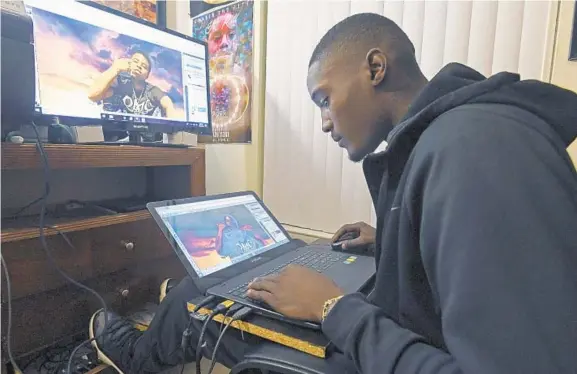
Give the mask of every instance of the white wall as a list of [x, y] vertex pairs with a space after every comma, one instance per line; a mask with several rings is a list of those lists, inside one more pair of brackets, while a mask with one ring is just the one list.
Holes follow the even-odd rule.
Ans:
[[[261, 2], [255, 2], [255, 29], [254, 36], [255, 40], [253, 53], [255, 57], [255, 62], [253, 68], [256, 77], [253, 83], [254, 88], [252, 100], [252, 144], [205, 144], [206, 156], [206, 194], [213, 194], [246, 190], [252, 190], [260, 194], [262, 193], [262, 129], [263, 105], [258, 105], [261, 101], [260, 88], [264, 82], [259, 81], [260, 71], [265, 68], [260, 57], [265, 44], [257, 42], [265, 36], [259, 30], [266, 12]], [[167, 26], [186, 35], [191, 35], [192, 29], [189, 12], [189, 2], [182, 0], [167, 0]]]

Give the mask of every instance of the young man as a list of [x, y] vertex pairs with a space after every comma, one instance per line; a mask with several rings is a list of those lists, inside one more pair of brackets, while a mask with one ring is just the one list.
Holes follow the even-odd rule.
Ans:
[[[376, 207], [376, 286], [367, 298], [360, 294], [345, 295], [329, 278], [303, 267], [290, 267], [277, 276], [254, 280], [248, 296], [265, 302], [288, 317], [322, 321], [323, 332], [343, 354], [331, 355], [332, 373], [353, 372], [365, 374], [400, 373], [574, 373], [577, 367], [577, 229], [577, 174], [565, 148], [577, 136], [577, 94], [537, 81], [520, 81], [517, 74], [501, 73], [487, 79], [477, 72], [460, 64], [447, 65], [428, 83], [417, 65], [413, 45], [395, 23], [376, 14], [358, 14], [341, 21], [321, 39], [310, 60], [307, 84], [313, 101], [321, 108], [324, 130], [347, 151], [352, 161], [362, 161], [367, 182]], [[357, 226], [363, 242], [371, 241], [372, 231], [369, 226]], [[241, 358], [242, 349], [223, 359], [226, 365]], [[155, 322], [171, 333], [174, 319]], [[106, 353], [124, 347], [113, 343], [100, 345]], [[386, 140], [386, 152], [370, 154]], [[160, 350], [167, 338], [159, 337], [155, 349]], [[184, 310], [183, 300], [170, 307]], [[226, 347], [238, 349], [234, 341]]]
[[129, 59], [123, 58], [115, 60], [111, 67], [102, 73], [93, 83], [88, 92], [89, 99], [95, 102], [103, 102], [104, 111], [169, 118], [175, 118], [176, 114], [173, 102], [167, 94], [159, 88], [147, 82], [152, 68], [152, 61], [146, 53], [138, 51], [133, 53]]

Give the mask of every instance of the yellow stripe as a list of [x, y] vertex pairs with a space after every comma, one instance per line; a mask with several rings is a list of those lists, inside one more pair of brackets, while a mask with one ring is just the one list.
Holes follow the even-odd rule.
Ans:
[[228, 308], [230, 308], [234, 303], [235, 302], [228, 300], [226, 300], [220, 303], [220, 304]]
[[[236, 321], [231, 324], [231, 326], [237, 329], [276, 343], [287, 346], [316, 357], [322, 358], [326, 358], [326, 350], [324, 346], [320, 346], [271, 330], [262, 327], [251, 323], [240, 321]], [[228, 323], [231, 319], [231, 317], [224, 318], [224, 315], [220, 314], [214, 317], [214, 320], [221, 323]], [[210, 309], [202, 308], [197, 313], [205, 315], [211, 313]], [[195, 309], [195, 304], [188, 303], [188, 308], [191, 312]]]

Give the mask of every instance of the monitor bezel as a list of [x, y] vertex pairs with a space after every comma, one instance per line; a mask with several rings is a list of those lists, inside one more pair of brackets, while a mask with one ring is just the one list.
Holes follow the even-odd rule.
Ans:
[[[283, 226], [254, 191], [242, 191], [237, 192], [215, 195], [193, 197], [181, 199], [175, 199], [148, 203], [147, 208], [154, 220], [182, 263], [200, 291], [204, 293], [210, 288], [236, 276], [244, 273], [255, 267], [267, 262], [271, 261], [288, 252], [297, 248], [301, 244], [293, 239]], [[289, 241], [256, 256], [231, 265], [225, 268], [201, 277], [190, 263], [185, 253], [181, 249], [155, 208], [199, 202], [210, 200], [216, 200], [247, 195], [254, 197], [273, 221], [287, 238]]]
[[185, 125], [176, 123], [172, 124], [163, 124], [105, 120], [101, 118], [95, 118], [63, 116], [34, 112], [34, 120], [37, 125], [48, 125], [58, 123], [70, 126], [93, 126], [98, 125], [102, 126], [104, 130], [122, 130], [131, 131], [171, 133], [180, 131], [184, 131], [201, 135], [212, 135], [212, 120], [210, 86], [210, 75], [208, 46], [208, 42], [181, 33], [162, 25], [156, 24], [95, 2], [88, 0], [73, 0], [82, 4], [140, 24], [187, 40], [199, 44], [204, 48], [205, 54], [206, 86], [208, 89], [207, 96], [208, 128], [192, 128]]

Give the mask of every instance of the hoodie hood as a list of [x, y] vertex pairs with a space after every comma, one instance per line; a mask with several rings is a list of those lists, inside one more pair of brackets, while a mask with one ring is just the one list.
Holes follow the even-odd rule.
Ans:
[[[553, 85], [535, 80], [521, 80], [518, 74], [503, 72], [487, 78], [473, 69], [458, 63], [451, 63], [444, 67], [423, 89], [410, 106], [408, 112], [400, 123], [393, 128], [387, 139], [388, 145], [385, 151], [366, 156], [363, 166], [373, 199], [378, 191], [381, 177], [385, 169], [389, 168], [389, 171], [400, 173], [413, 148], [421, 135], [435, 119], [444, 113], [459, 106], [467, 104], [501, 104], [514, 106], [532, 113], [547, 123], [567, 147], [577, 136], [577, 94]], [[395, 168], [391, 169], [391, 165], [387, 165], [387, 155], [394, 154]]]
[[503, 72], [487, 78], [475, 70], [461, 64], [453, 63], [446, 66], [429, 82], [411, 105], [405, 118], [392, 130], [387, 139], [389, 143], [393, 143], [397, 137], [410, 132], [420, 135], [436, 117], [452, 109], [465, 104], [501, 104], [515, 106], [525, 110], [539, 117], [549, 124], [559, 136], [566, 146], [572, 143], [577, 136], [577, 95], [573, 92], [550, 84], [535, 80], [521, 80], [518, 74]]

